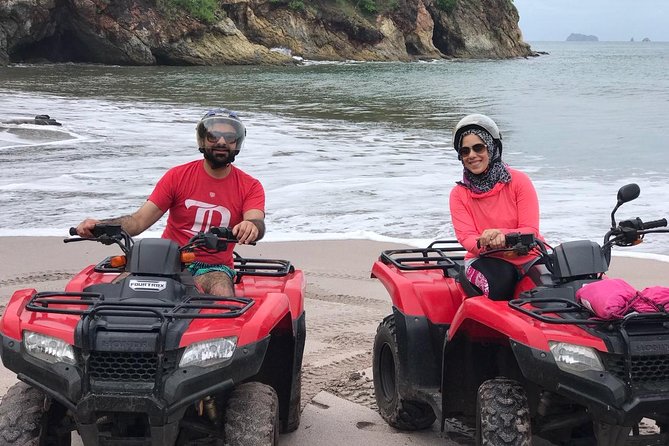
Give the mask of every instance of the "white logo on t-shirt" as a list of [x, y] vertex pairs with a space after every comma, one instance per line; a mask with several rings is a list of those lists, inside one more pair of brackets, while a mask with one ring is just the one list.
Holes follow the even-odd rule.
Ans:
[[185, 204], [186, 208], [189, 209], [193, 206], [197, 208], [194, 223], [191, 229], [194, 233], [207, 231], [211, 228], [213, 219], [215, 214], [220, 214], [220, 222], [216, 225], [222, 227], [227, 227], [230, 222], [231, 213], [226, 207], [190, 199], [186, 199]]

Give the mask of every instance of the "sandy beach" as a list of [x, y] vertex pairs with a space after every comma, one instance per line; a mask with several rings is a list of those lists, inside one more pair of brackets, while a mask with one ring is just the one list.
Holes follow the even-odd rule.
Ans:
[[[305, 408], [303, 422], [297, 432], [282, 437], [281, 444], [329, 444], [356, 443], [355, 435], [365, 435], [371, 444], [398, 445], [409, 444], [428, 444], [441, 436], [436, 428], [419, 434], [398, 433], [386, 426], [374, 412], [375, 407], [371, 375], [372, 345], [377, 325], [392, 309], [383, 285], [370, 277], [370, 268], [382, 250], [405, 247], [401, 245], [361, 240], [336, 241], [276, 242], [261, 242], [256, 246], [239, 247], [238, 252], [243, 256], [287, 259], [305, 272], [307, 283], [305, 306], [307, 317], [307, 338], [303, 366], [303, 404]], [[35, 288], [41, 291], [62, 289], [71, 276], [82, 268], [118, 251], [117, 247], [107, 247], [91, 242], [65, 244], [58, 237], [0, 237], [0, 258], [5, 259], [0, 267], [0, 308], [4, 309], [6, 302], [16, 289]], [[609, 275], [623, 277], [637, 288], [653, 285], [669, 286], [668, 264], [654, 260], [620, 257], [614, 257]], [[16, 381], [13, 374], [0, 366], [0, 396]], [[335, 418], [324, 409], [338, 404], [342, 405]], [[441, 437], [441, 444], [459, 444]], [[337, 422], [338, 430], [326, 424]]]

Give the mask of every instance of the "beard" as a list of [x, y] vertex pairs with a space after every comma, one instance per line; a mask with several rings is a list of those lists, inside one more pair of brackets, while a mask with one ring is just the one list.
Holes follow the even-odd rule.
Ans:
[[236, 151], [220, 152], [215, 150], [215, 148], [210, 148], [206, 149], [199, 149], [203, 154], [205, 159], [209, 162], [210, 166], [214, 170], [226, 167], [234, 161], [236, 155]]

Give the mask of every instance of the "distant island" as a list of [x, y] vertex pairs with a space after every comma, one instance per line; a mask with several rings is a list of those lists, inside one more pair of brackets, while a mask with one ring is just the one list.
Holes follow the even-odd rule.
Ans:
[[642, 42], [649, 42], [651, 41], [648, 37], [644, 37], [646, 38], [643, 38]]
[[571, 33], [567, 38], [566, 41], [595, 41], [593, 42], [599, 41], [598, 37], [593, 35], [587, 35], [575, 33]]

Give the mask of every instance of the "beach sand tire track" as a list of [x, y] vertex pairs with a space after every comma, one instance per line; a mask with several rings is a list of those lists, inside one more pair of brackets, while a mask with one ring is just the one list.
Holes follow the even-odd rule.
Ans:
[[364, 297], [345, 294], [331, 294], [315, 292], [310, 290], [307, 294], [306, 298], [320, 301], [338, 303], [347, 305], [351, 305], [374, 309], [385, 310], [389, 309], [389, 303], [386, 301]]
[[46, 271], [38, 273], [24, 276], [20, 276], [9, 279], [0, 280], [0, 287], [38, 283], [61, 280], [69, 280], [77, 273], [64, 271]]
[[309, 401], [322, 390], [327, 389], [346, 379], [352, 373], [368, 368], [371, 364], [371, 356], [370, 352], [365, 352], [345, 359], [328, 364], [316, 367], [309, 366], [307, 363], [303, 368], [302, 396], [304, 400]]

